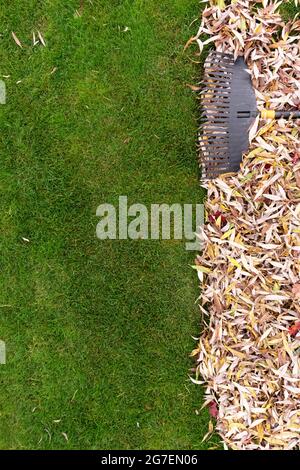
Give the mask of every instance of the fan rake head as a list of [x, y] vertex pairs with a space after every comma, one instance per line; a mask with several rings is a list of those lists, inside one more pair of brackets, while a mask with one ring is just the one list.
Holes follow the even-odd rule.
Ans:
[[248, 132], [257, 112], [256, 105], [256, 100], [247, 66], [241, 56], [235, 61], [233, 55], [215, 52], [210, 53], [204, 64], [204, 71], [203, 88], [200, 94], [202, 105], [201, 125], [199, 134], [200, 162], [203, 180], [216, 178], [220, 174], [239, 171], [243, 153], [247, 151], [249, 145]]

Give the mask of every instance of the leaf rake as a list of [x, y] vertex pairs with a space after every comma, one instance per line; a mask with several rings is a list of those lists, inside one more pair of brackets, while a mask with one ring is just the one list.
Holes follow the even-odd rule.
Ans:
[[234, 55], [212, 51], [205, 62], [204, 67], [203, 89], [200, 93], [202, 112], [199, 136], [200, 158], [200, 165], [202, 169], [202, 180], [213, 179], [224, 173], [238, 172], [241, 164], [243, 155], [249, 149], [249, 130], [258, 114], [263, 119], [274, 119], [285, 118], [300, 119], [300, 111], [280, 111], [268, 110], [258, 111], [255, 94], [252, 84], [250, 74], [244, 59], [240, 57], [234, 61]]

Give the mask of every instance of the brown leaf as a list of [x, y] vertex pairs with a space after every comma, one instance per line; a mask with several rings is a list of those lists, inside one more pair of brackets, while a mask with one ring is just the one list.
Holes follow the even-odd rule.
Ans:
[[196, 92], [201, 90], [201, 87], [189, 84], [187, 84], [185, 85], [191, 89], [191, 90]]
[[196, 37], [191, 37], [187, 42], [184, 47], [184, 52], [196, 39]]
[[21, 48], [23, 47], [20, 41], [14, 32], [11, 33], [14, 40], [17, 45]]
[[296, 285], [295, 283], [292, 289], [292, 291], [293, 295], [297, 298], [300, 298], [300, 283], [297, 283]]
[[215, 292], [213, 295], [213, 300], [214, 306], [217, 312], [220, 313], [224, 310], [224, 308], [220, 300], [218, 295]]
[[81, 17], [83, 12], [84, 6], [84, 0], [80, 0], [80, 6], [78, 11], [80, 15]]
[[38, 34], [40, 41], [45, 48], [46, 45], [45, 41], [41, 33], [39, 32], [41, 31], [37, 31], [38, 33]]

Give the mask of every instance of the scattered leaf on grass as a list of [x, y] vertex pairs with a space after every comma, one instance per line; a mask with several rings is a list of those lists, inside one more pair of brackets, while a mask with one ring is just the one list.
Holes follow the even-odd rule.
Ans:
[[16, 44], [21, 48], [23, 47], [20, 41], [14, 32], [12, 32], [12, 36]]
[[46, 45], [45, 41], [41, 33], [39, 32], [41, 31], [36, 31], [38, 32], [38, 36], [41, 43], [45, 48]]

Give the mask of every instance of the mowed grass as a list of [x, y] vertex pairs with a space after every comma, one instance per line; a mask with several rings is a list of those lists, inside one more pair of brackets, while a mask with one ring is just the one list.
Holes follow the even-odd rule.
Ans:
[[[184, 44], [195, 31], [195, 25], [188, 27], [199, 11], [198, 0], [101, 0], [85, 1], [81, 17], [74, 16], [80, 0], [11, 1], [0, 1], [1, 48], [0, 53], [0, 73], [7, 86], [7, 104], [0, 107], [1, 265], [0, 338], [6, 342], [8, 363], [0, 368], [0, 449], [197, 449], [210, 447], [211, 443], [201, 444], [209, 420], [207, 410], [199, 411], [202, 401], [201, 388], [189, 383], [188, 371], [192, 364], [188, 353], [195, 347], [191, 335], [200, 333], [199, 316], [195, 301], [198, 295], [197, 279], [191, 267], [195, 253], [185, 251], [184, 241], [101, 241], [96, 238], [96, 208], [101, 203], [117, 204], [119, 195], [127, 195], [130, 203], [200, 203], [203, 196], [197, 180], [196, 149], [197, 108], [194, 97], [185, 84], [197, 82], [197, 67], [183, 51]], [[41, 31], [47, 47], [32, 46], [32, 32]], [[23, 44], [22, 49], [12, 40], [12, 30]]]

